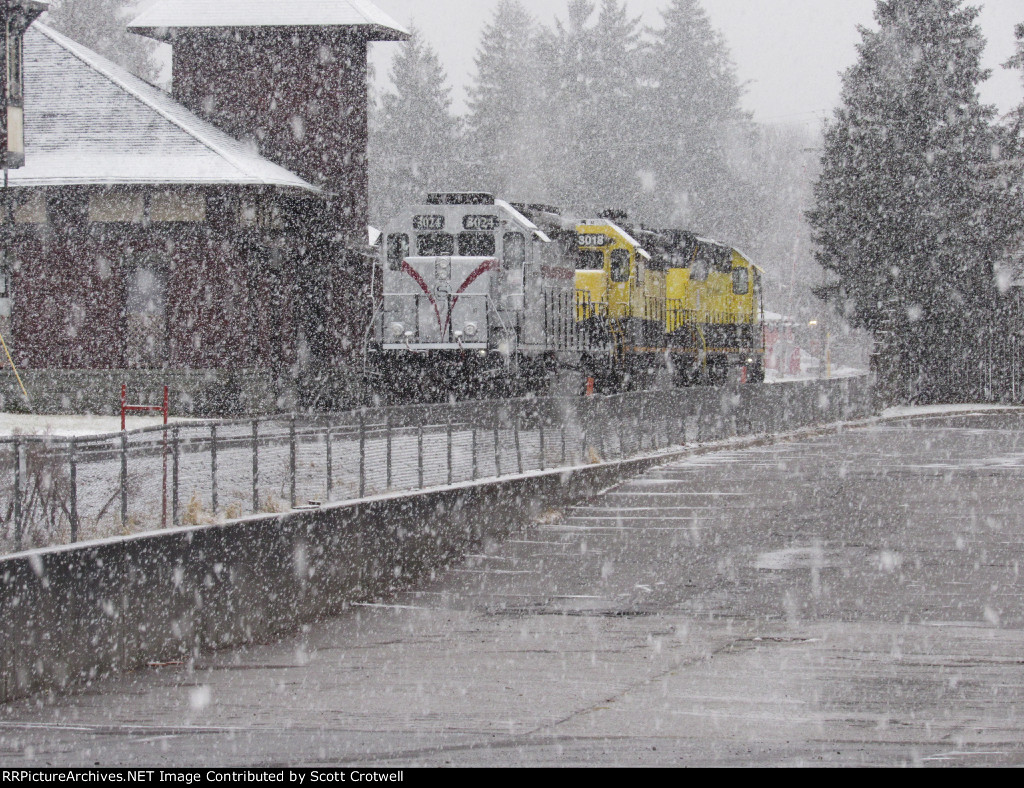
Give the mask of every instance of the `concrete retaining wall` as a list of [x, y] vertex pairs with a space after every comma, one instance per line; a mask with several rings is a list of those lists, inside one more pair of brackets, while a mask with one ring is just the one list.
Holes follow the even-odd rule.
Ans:
[[457, 489], [446, 489], [220, 525], [199, 527], [17, 555], [0, 561], [0, 702], [41, 691], [79, 685], [103, 674], [140, 668], [148, 663], [190, 659], [200, 651], [262, 641], [343, 610], [350, 602], [379, 598], [457, 560], [473, 545], [501, 537], [545, 509], [567, 505], [665, 460], [665, 456], [506, 479]]

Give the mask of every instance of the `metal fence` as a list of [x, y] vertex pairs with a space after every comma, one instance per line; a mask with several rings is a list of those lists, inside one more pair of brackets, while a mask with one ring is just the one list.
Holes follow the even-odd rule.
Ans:
[[331, 415], [200, 422], [78, 438], [23, 436], [0, 440], [0, 553], [140, 532], [167, 527], [219, 522], [249, 515], [516, 474], [616, 460], [673, 447], [740, 435], [768, 434], [872, 413], [871, 391], [866, 377], [840, 380], [717, 389], [702, 388], [589, 397], [479, 401], [371, 409]]

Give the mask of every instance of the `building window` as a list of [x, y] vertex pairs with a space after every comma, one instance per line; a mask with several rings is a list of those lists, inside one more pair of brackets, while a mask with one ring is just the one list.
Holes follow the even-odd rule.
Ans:
[[43, 190], [28, 193], [18, 197], [13, 210], [15, 224], [46, 224], [48, 216], [46, 198]]
[[175, 191], [153, 193], [150, 199], [150, 221], [155, 222], [180, 222], [203, 223], [206, 218], [206, 200], [204, 194]]
[[90, 196], [88, 208], [88, 217], [90, 222], [97, 223], [143, 223], [145, 211], [144, 195], [140, 193], [120, 192], [112, 191]]

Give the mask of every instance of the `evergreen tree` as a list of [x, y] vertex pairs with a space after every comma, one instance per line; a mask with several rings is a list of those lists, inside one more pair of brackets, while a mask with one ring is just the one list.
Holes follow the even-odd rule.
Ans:
[[642, 145], [648, 132], [640, 80], [646, 51], [641, 39], [640, 19], [629, 17], [624, 3], [617, 0], [602, 0], [592, 40], [592, 81], [595, 93], [584, 107], [587, 124], [583, 150], [592, 149], [598, 156], [586, 160], [582, 176], [589, 187], [588, 200], [601, 208], [622, 209], [636, 215], [638, 196], [641, 192], [640, 170], [649, 160]]
[[[1008, 114], [1004, 123], [996, 127], [1001, 159], [995, 169], [995, 185], [998, 196], [991, 217], [991, 223], [994, 231], [1001, 235], [1003, 251], [996, 274], [999, 289], [1005, 294], [1015, 282], [1024, 281], [1024, 213], [1020, 209], [1024, 196], [1024, 101]], [[1024, 84], [1024, 24], [1018, 24], [1015, 29], [1017, 44], [1016, 54], [1003, 66], [1019, 70]]]
[[879, 369], [901, 398], [946, 398], [954, 394], [950, 370], [963, 370], [967, 359], [979, 354], [972, 343], [982, 330], [992, 300], [992, 238], [985, 233], [985, 210], [992, 202], [991, 179], [984, 174], [992, 162], [994, 109], [980, 103], [976, 87], [988, 75], [979, 64], [984, 41], [975, 22], [979, 10], [963, 6], [962, 0], [879, 0], [875, 13], [880, 30], [860, 29], [859, 60], [844, 76], [842, 103], [825, 132], [821, 174], [815, 186], [815, 207], [809, 214], [818, 248], [817, 259], [835, 281], [825, 294], [834, 298], [853, 325], [873, 331], [880, 347]]
[[[554, 31], [544, 31], [538, 40], [538, 60], [542, 71], [541, 94], [545, 103], [545, 115], [550, 132], [551, 144], [548, 149], [545, 168], [553, 177], [550, 200], [568, 209], [590, 209], [587, 179], [590, 119], [593, 115], [593, 106], [597, 103], [590, 50], [593, 40], [593, 29], [588, 23], [596, 7], [590, 0], [569, 0], [566, 22], [556, 18]], [[590, 152], [589, 159], [596, 160], [597, 152]]]
[[743, 210], [736, 196], [743, 193], [731, 171], [729, 162], [732, 145], [745, 142], [751, 131], [749, 115], [740, 108], [742, 91], [722, 35], [714, 29], [698, 0], [671, 0], [662, 14], [663, 28], [654, 32], [646, 73], [647, 91], [645, 111], [649, 168], [644, 174], [646, 210], [656, 222], [688, 227], [728, 237], [736, 232], [737, 212]]
[[150, 82], [155, 82], [159, 75], [154, 56], [157, 46], [156, 42], [142, 36], [127, 32], [126, 26], [134, 13], [137, 4], [131, 0], [54, 0], [44, 21], [62, 33], [123, 67], [134, 74]]
[[629, 17], [624, 1], [602, 0], [596, 20], [590, 24], [597, 6], [588, 0], [570, 0], [566, 22], [556, 20], [555, 30], [541, 36], [538, 59], [543, 70], [541, 86], [551, 130], [549, 171], [557, 174], [553, 189], [555, 202], [590, 213], [602, 208], [630, 207], [639, 188], [638, 161], [642, 154], [637, 145], [643, 136], [642, 106], [639, 101], [639, 69], [643, 48], [638, 19]]
[[451, 90], [447, 85], [447, 77], [434, 50], [423, 41], [419, 31], [413, 27], [410, 40], [402, 45], [389, 72], [395, 91], [382, 94], [380, 108], [374, 112], [369, 142], [371, 221], [380, 226], [406, 205], [422, 202], [428, 191], [461, 188], [459, 165], [461, 158], [461, 123], [451, 112]]
[[546, 197], [547, 187], [544, 153], [547, 146], [544, 108], [539, 87], [540, 75], [537, 58], [536, 23], [517, 0], [501, 0], [491, 21], [483, 30], [481, 43], [475, 59], [477, 74], [469, 92], [467, 127], [468, 146], [475, 164], [470, 173], [471, 186], [501, 195], [535, 199]]

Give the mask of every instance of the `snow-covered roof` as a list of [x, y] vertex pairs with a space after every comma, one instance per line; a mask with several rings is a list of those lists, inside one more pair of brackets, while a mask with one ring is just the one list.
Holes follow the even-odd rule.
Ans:
[[358, 27], [371, 40], [395, 41], [408, 39], [409, 33], [368, 0], [159, 0], [139, 14], [127, 27], [131, 31], [160, 39], [172, 38], [171, 31], [184, 28], [321, 27]]
[[651, 255], [644, 249], [640, 243], [621, 227], [608, 221], [608, 226], [612, 227], [623, 239], [628, 245], [635, 247], [637, 253], [646, 260], [651, 260]]
[[266, 185], [320, 191], [298, 176], [264, 158], [254, 150], [189, 112], [165, 93], [81, 45], [37, 22], [27, 31], [25, 39], [25, 167], [10, 171], [11, 186], [150, 184], [192, 185]]

